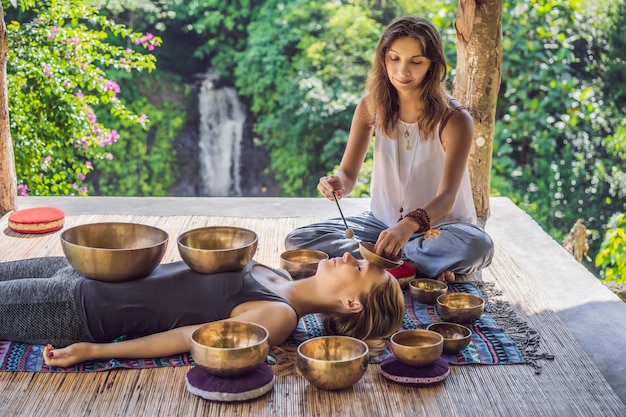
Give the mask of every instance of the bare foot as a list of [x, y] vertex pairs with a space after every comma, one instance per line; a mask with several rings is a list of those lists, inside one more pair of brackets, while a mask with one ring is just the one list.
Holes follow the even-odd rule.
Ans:
[[443, 271], [443, 272], [439, 274], [436, 278], [436, 279], [445, 283], [451, 283], [455, 282], [455, 274], [451, 271]]

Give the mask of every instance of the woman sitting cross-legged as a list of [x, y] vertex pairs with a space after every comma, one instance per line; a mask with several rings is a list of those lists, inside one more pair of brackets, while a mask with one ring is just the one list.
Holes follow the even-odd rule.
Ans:
[[[142, 358], [161, 357], [191, 351], [191, 333], [205, 323], [221, 320], [234, 320], [258, 323], [268, 329], [270, 345], [281, 345], [295, 329], [301, 316], [311, 313], [323, 313], [327, 333], [355, 337], [375, 345], [399, 329], [404, 315], [404, 298], [399, 284], [388, 272], [364, 260], [358, 260], [347, 253], [342, 257], [321, 261], [315, 276], [293, 282], [285, 272], [251, 261], [241, 271], [205, 275], [194, 272], [182, 262], [161, 264], [147, 278], [123, 282], [104, 282], [84, 278], [70, 266], [65, 257], [45, 257], [0, 263], [0, 339], [35, 344], [46, 344], [44, 359], [47, 365], [64, 367], [88, 360], [102, 358]], [[111, 342], [124, 335], [128, 340]]]

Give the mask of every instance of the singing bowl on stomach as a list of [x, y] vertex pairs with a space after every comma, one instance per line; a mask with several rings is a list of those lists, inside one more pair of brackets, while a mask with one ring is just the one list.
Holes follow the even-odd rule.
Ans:
[[367, 369], [369, 361], [369, 350], [367, 344], [358, 339], [345, 336], [322, 336], [305, 341], [298, 346], [296, 363], [299, 371], [309, 383], [322, 390], [338, 390], [345, 389], [353, 385], [361, 379]]
[[444, 321], [462, 324], [470, 324], [479, 319], [484, 311], [485, 304], [484, 299], [476, 295], [467, 293], [448, 293], [437, 298], [436, 304], [438, 313]]
[[241, 270], [247, 263], [251, 261], [256, 252], [258, 244], [258, 238], [256, 233], [248, 229], [231, 226], [209, 226], [197, 228], [183, 233], [177, 239], [179, 252], [184, 262], [193, 270], [199, 273], [206, 274], [236, 271]]
[[292, 250], [286, 251], [280, 255], [280, 268], [281, 268], [289, 272], [293, 279], [300, 279], [313, 276], [316, 272], [320, 261], [329, 259], [329, 255], [324, 252], [318, 250], [308, 249], [296, 249]]
[[436, 361], [443, 353], [443, 336], [433, 331], [421, 329], [414, 329], [410, 330], [402, 330], [393, 334], [390, 339], [390, 346], [391, 350], [399, 361], [409, 366], [418, 367], [422, 367], [430, 365]]
[[255, 323], [232, 321], [222, 321], [205, 324], [193, 332], [191, 338], [192, 342], [191, 353], [196, 364], [204, 368], [211, 374], [222, 377], [232, 377], [244, 375], [250, 373], [264, 363], [269, 352], [268, 330], [264, 327]]
[[78, 272], [87, 278], [104, 281], [124, 281], [142, 278], [150, 274], [159, 264], [164, 254], [168, 241], [168, 235], [165, 231], [152, 226], [135, 223], [113, 222], [105, 222], [80, 225], [65, 230], [60, 237], [63, 251], [70, 265]]

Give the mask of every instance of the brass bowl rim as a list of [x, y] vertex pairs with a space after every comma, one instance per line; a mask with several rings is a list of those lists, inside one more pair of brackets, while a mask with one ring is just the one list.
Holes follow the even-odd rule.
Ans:
[[[301, 264], [310, 264], [319, 263], [320, 261], [329, 259], [329, 255], [325, 252], [320, 250], [312, 249], [293, 249], [284, 251], [280, 255], [280, 259], [289, 262], [293, 262]], [[283, 256], [287, 254], [297, 253], [295, 252], [306, 253], [313, 253], [321, 255], [323, 257], [320, 259], [316, 258], [310, 262], [301, 262], [288, 259]]]
[[[308, 361], [312, 361], [322, 363], [341, 363], [354, 361], [362, 358], [369, 354], [369, 348], [367, 344], [363, 341], [359, 339], [348, 336], [338, 335], [327, 335], [325, 336], [320, 336], [306, 340], [298, 345], [297, 352], [298, 356]], [[352, 342], [359, 342], [357, 343], [365, 348], [365, 350], [362, 354], [356, 355], [347, 359], [335, 360], [331, 360], [319, 359], [311, 357], [306, 355], [301, 351], [301, 347], [310, 342], [321, 339], [329, 339], [331, 338], [336, 338], [341, 339], [348, 340]]]
[[[447, 291], [449, 286], [445, 283], [441, 281], [435, 279], [429, 278], [415, 278], [409, 281], [409, 287], [416, 290], [420, 291], [433, 292], [443, 291], [443, 290]], [[413, 283], [418, 281], [420, 282], [437, 283], [438, 287], [434, 289], [425, 289], [414, 286]]]
[[[250, 229], [245, 228], [236, 226], [204, 226], [196, 228], [183, 232], [178, 236], [177, 241], [178, 245], [186, 249], [198, 251], [217, 252], [222, 252], [231, 251], [239, 249], [243, 249], [251, 246], [258, 242], [258, 234], [254, 231]], [[235, 246], [230, 248], [218, 249], [208, 249], [198, 248], [191, 246], [187, 245], [181, 241], [184, 238], [193, 233], [196, 233], [205, 230], [217, 230], [220, 229], [236, 230], [246, 232], [252, 234], [253, 238], [251, 242], [245, 244], [240, 246]]]
[[[375, 253], [373, 250], [373, 244], [366, 242], [361, 241], [359, 244], [359, 250], [362, 256], [371, 263], [380, 267], [384, 269], [394, 269], [399, 267], [403, 264], [401, 259], [395, 260], [383, 257]], [[367, 246], [372, 246], [371, 248]]]
[[[169, 234], [165, 231], [157, 227], [140, 223], [128, 222], [96, 222], [94, 223], [87, 223], [71, 227], [66, 229], [61, 233], [60, 238], [63, 244], [71, 245], [71, 246], [96, 250], [103, 250], [116, 252], [117, 251], [121, 252], [122, 251], [137, 250], [148, 249], [160, 246], [167, 242], [169, 239]], [[89, 226], [93, 226], [95, 225], [99, 226], [124, 225], [140, 226], [152, 229], [163, 234], [164, 238], [160, 241], [154, 244], [134, 247], [122, 248], [111, 248], [91, 246], [75, 243], [67, 239], [66, 235], [73, 231]]]
[[[269, 337], [269, 332], [267, 328], [257, 323], [231, 320], [225, 321], [218, 321], [214, 322], [206, 323], [202, 325], [193, 331], [191, 335], [191, 340], [193, 344], [205, 349], [209, 349], [217, 351], [230, 351], [253, 348], [262, 345], [268, 341]], [[242, 347], [236, 347], [228, 348], [211, 346], [198, 342], [195, 337], [198, 332], [202, 329], [206, 327], [210, 327], [213, 325], [217, 325], [217, 323], [223, 324], [224, 323], [243, 324], [249, 326], [256, 327], [260, 329], [264, 332], [264, 336], [261, 340], [254, 344], [248, 346]]]
[[428, 325], [427, 330], [429, 330], [439, 333], [435, 330], [431, 330], [431, 327], [434, 328], [441, 325], [442, 327], [443, 325], [457, 328], [461, 328], [462, 331], [466, 330], [468, 334], [463, 334], [463, 337], [460, 339], [453, 339], [444, 337], [444, 341], [447, 340], [463, 340], [467, 338], [471, 338], [471, 337], [473, 333], [471, 329], [467, 326], [462, 325], [462, 324], [451, 322], [438, 322], [436, 323], [432, 323]]
[[419, 348], [427, 348], [431, 347], [435, 347], [443, 343], [444, 339], [442, 335], [436, 332], [430, 330], [424, 329], [403, 329], [405, 330], [400, 330], [396, 332], [390, 337], [390, 341], [392, 345], [396, 345], [401, 347], [412, 348], [418, 348], [417, 346], [402, 344], [395, 341], [396, 336], [402, 334], [410, 333], [425, 334], [428, 332], [427, 334], [434, 334], [440, 337], [438, 341], [431, 344], [419, 346]]
[[[484, 298], [474, 294], [458, 292], [453, 292], [451, 293], [443, 294], [436, 298], [437, 304], [446, 308], [454, 310], [464, 310], [478, 308], [484, 308], [485, 304], [485, 300]], [[461, 297], [468, 297], [477, 301], [480, 301], [480, 303], [473, 305], [462, 307], [456, 307], [446, 304], [442, 301], [443, 297], [452, 298], [456, 298]]]

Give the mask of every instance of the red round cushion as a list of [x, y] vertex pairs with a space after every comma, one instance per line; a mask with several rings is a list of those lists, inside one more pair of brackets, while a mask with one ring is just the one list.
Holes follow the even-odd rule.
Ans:
[[206, 400], [226, 402], [243, 401], [253, 399], [262, 396], [271, 390], [274, 384], [274, 373], [267, 364], [263, 364], [250, 373], [239, 377], [221, 377], [210, 374], [208, 371], [200, 366], [195, 366], [187, 373], [186, 378], [187, 390], [192, 394], [200, 397]]
[[421, 387], [433, 385], [444, 381], [450, 373], [449, 365], [447, 361], [440, 357], [431, 365], [423, 367], [414, 367], [401, 363], [392, 353], [381, 361], [380, 373], [386, 378], [394, 382], [405, 385], [417, 387]]
[[64, 225], [65, 215], [62, 210], [52, 207], [39, 207], [14, 211], [8, 218], [8, 228], [19, 233], [46, 233], [61, 229]]
[[397, 268], [388, 270], [388, 272], [396, 278], [402, 287], [406, 287], [410, 281], [416, 278], [416, 267], [407, 261], [403, 261], [401, 265]]

